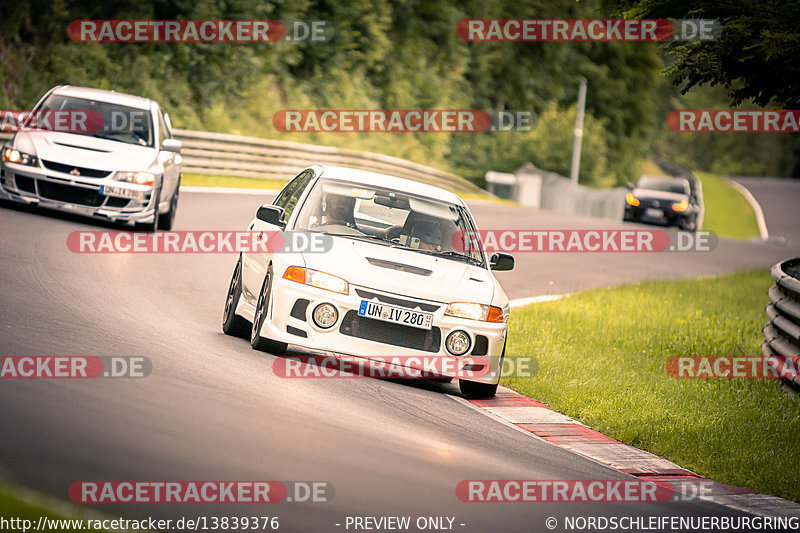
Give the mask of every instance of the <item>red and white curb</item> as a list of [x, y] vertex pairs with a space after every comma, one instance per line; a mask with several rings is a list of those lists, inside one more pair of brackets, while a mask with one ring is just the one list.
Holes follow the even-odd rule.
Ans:
[[[710, 480], [655, 455], [613, 439], [554, 410], [538, 401], [504, 387], [499, 387], [495, 398], [483, 400], [469, 400], [456, 396], [450, 396], [460, 402], [544, 441], [563, 448], [621, 472], [649, 481], [667, 483], [677, 492], [693, 495], [698, 480], [703, 482], [704, 494], [696, 496], [727, 507], [761, 516], [800, 516], [800, 505], [784, 499], [759, 493], [755, 491]], [[682, 490], [682, 481], [689, 491]]]

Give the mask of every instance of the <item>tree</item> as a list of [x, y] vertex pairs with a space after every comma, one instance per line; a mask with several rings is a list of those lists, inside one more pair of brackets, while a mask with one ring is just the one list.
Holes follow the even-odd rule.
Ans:
[[691, 42], [685, 41], [669, 41], [665, 44], [674, 61], [665, 69], [676, 85], [681, 85], [683, 94], [702, 84], [722, 85], [726, 90], [733, 106], [749, 100], [760, 106], [776, 105], [795, 110], [800, 102], [800, 65], [797, 60], [800, 43], [800, 0], [726, 0], [722, 2], [716, 0], [609, 0], [606, 5], [620, 15], [636, 18], [715, 19], [721, 23], [721, 33], [715, 40]]

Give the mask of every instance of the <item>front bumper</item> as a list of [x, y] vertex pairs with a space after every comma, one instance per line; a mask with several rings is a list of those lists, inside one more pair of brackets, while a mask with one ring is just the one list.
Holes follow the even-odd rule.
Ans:
[[[647, 222], [656, 224], [675, 225], [682, 221], [690, 221], [693, 214], [693, 210], [679, 211], [674, 211], [671, 207], [665, 206], [654, 207], [649, 205], [632, 206], [626, 202], [624, 213], [624, 220]], [[650, 209], [657, 209], [662, 212], [662, 216], [651, 216], [648, 214]]]
[[[489, 360], [489, 372], [479, 372], [471, 381], [494, 384], [499, 382], [502, 368], [502, 356], [508, 323], [492, 323], [444, 316], [446, 304], [422, 300], [350, 284], [349, 295], [340, 294], [282, 279], [275, 274], [272, 289], [272, 303], [267, 312], [267, 319], [260, 333], [262, 337], [289, 344], [309, 350], [363, 357], [419, 357], [423, 358], [454, 357], [445, 349], [445, 339], [453, 330], [465, 331], [471, 340], [471, 346], [465, 355], [484, 356]], [[417, 305], [423, 310], [433, 313], [432, 330], [426, 330], [357, 316], [360, 303], [364, 299], [412, 309]], [[324, 330], [315, 324], [312, 317], [313, 310], [322, 303], [334, 304], [338, 312], [338, 319], [332, 327]], [[253, 307], [241, 299], [236, 313], [253, 321]], [[465, 377], [454, 374], [444, 373], [444, 377]]]
[[[0, 198], [24, 204], [62, 211], [116, 223], [129, 224], [153, 222], [156, 202], [152, 186], [130, 184], [113, 180], [109, 177], [101, 178], [78, 177], [65, 173], [43, 168], [4, 162], [0, 168]], [[139, 198], [131, 199], [99, 194], [103, 185], [118, 187], [137, 191]]]

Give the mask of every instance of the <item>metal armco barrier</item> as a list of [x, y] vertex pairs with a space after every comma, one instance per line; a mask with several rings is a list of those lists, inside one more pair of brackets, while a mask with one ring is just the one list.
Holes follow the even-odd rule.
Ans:
[[[795, 370], [800, 369], [800, 278], [800, 257], [782, 261], [771, 268], [771, 277], [777, 282], [768, 291], [770, 302], [766, 307], [766, 313], [770, 321], [763, 329], [765, 340], [762, 344], [762, 353], [764, 358], [773, 359], [778, 370], [790, 365]], [[796, 375], [792, 380], [795, 385], [800, 385], [800, 375]]]
[[[240, 177], [288, 180], [305, 167], [314, 164], [328, 164], [378, 172], [437, 186], [461, 193], [465, 192], [490, 196], [485, 190], [454, 174], [403, 159], [374, 153], [341, 148], [218, 133], [176, 129], [173, 136], [182, 142], [183, 171], [187, 173]], [[11, 138], [11, 133], [1, 133], [1, 141]]]
[[378, 172], [429, 184], [461, 192], [468, 192], [489, 195], [486, 191], [459, 176], [430, 167], [399, 158], [373, 153], [341, 148], [226, 134], [176, 129], [173, 135], [183, 143], [182, 154], [184, 158], [183, 172], [217, 175], [288, 180], [303, 168], [312, 164], [328, 164]]

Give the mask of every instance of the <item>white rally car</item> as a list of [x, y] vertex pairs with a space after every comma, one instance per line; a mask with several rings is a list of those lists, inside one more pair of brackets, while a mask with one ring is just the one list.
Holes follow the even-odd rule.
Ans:
[[256, 234], [295, 231], [324, 233], [331, 247], [324, 252], [258, 250], [241, 254], [232, 277], [225, 304], [223, 330], [226, 334], [250, 337], [253, 348], [282, 354], [288, 346], [367, 358], [485, 356], [491, 367], [470, 381], [457, 372], [443, 377], [461, 377], [459, 387], [467, 397], [488, 397], [496, 392], [503, 362], [510, 302], [491, 270], [512, 270], [514, 258], [501, 252], [488, 259], [480, 246], [459, 245], [463, 235], [476, 235], [477, 229], [467, 206], [457, 195], [433, 186], [376, 173], [338, 167], [312, 166], [302, 171], [283, 188], [272, 204], [261, 206], [248, 229]]

